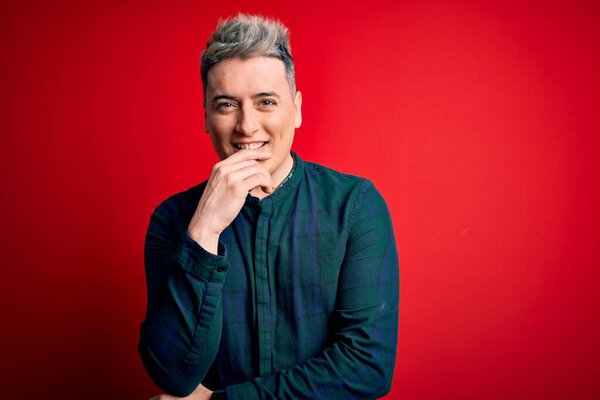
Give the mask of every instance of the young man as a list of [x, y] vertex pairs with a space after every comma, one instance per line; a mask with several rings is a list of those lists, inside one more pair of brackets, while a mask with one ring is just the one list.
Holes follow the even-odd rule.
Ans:
[[398, 264], [391, 220], [383, 199], [369, 181], [304, 161], [291, 150], [295, 129], [301, 126], [302, 95], [295, 87], [294, 66], [286, 28], [278, 22], [254, 16], [242, 15], [219, 24], [201, 57], [206, 129], [221, 160], [215, 165], [208, 181], [171, 197], [159, 205], [152, 216], [146, 239], [145, 256], [148, 296], [146, 319], [142, 324], [139, 351], [150, 377], [168, 394], [157, 397], [165, 399], [181, 396], [197, 399], [220, 398], [241, 399], [372, 399], [385, 395], [391, 387], [395, 358], [398, 310]]

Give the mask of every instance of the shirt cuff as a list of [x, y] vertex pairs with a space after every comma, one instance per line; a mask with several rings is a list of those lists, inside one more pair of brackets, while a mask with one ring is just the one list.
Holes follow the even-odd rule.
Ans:
[[219, 241], [218, 246], [218, 255], [212, 254], [206, 250], [191, 238], [186, 230], [182, 236], [176, 254], [176, 259], [183, 269], [190, 273], [199, 279], [216, 282], [223, 282], [226, 272], [229, 267], [226, 248], [224, 244]]
[[248, 381], [243, 383], [230, 386], [226, 388], [227, 395], [230, 400], [260, 400], [256, 387], [252, 381]]

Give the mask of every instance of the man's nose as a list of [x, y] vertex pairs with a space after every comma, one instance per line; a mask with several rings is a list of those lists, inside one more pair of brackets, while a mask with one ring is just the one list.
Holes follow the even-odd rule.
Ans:
[[236, 130], [240, 133], [244, 135], [251, 135], [258, 131], [259, 124], [257, 118], [256, 111], [252, 109], [241, 109], [238, 115], [238, 119], [236, 127]]

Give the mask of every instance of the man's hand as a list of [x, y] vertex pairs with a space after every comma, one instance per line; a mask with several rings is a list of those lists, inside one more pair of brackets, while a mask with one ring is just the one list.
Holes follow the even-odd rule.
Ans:
[[272, 193], [274, 189], [271, 175], [258, 161], [270, 158], [272, 154], [269, 150], [253, 149], [244, 149], [238, 151], [226, 159], [214, 165], [206, 187], [188, 227], [188, 231], [191, 237], [206, 250], [212, 253], [217, 254], [219, 236], [224, 229], [231, 224], [241, 209], [249, 192], [254, 189], [259, 187], [266, 193]]

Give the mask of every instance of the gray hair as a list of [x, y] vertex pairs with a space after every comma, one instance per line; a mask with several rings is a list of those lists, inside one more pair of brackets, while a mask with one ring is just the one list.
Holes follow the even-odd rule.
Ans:
[[281, 60], [284, 64], [286, 77], [292, 93], [296, 92], [294, 65], [289, 40], [289, 33], [287, 27], [277, 20], [256, 15], [240, 14], [236, 17], [231, 19], [219, 20], [216, 29], [208, 39], [206, 47], [201, 56], [201, 76], [204, 93], [206, 92], [208, 71], [216, 64], [226, 59], [235, 57], [248, 58], [255, 56], [273, 57]]

